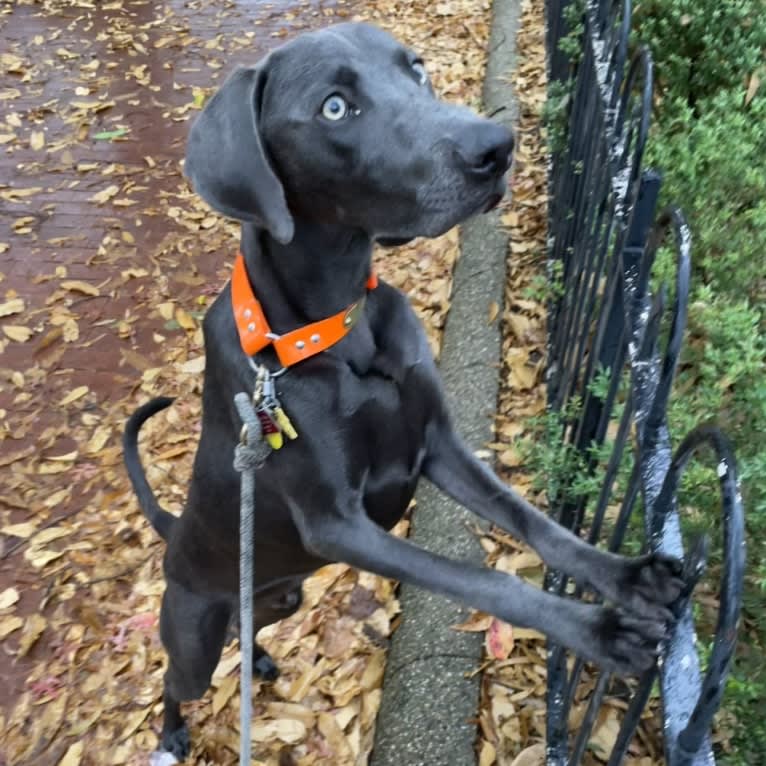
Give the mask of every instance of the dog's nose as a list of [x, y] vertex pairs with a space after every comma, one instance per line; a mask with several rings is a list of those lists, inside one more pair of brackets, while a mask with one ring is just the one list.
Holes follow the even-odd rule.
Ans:
[[503, 126], [489, 122], [482, 122], [480, 127], [472, 126], [471, 130], [466, 130], [460, 138], [456, 150], [456, 154], [467, 172], [480, 179], [489, 178], [502, 174], [510, 167], [514, 142], [513, 134]]

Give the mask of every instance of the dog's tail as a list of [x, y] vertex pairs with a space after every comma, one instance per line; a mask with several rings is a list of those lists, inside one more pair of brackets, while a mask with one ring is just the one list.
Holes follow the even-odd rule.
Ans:
[[172, 526], [177, 522], [177, 518], [160, 506], [152, 489], [147, 480], [145, 471], [139, 455], [138, 444], [139, 431], [144, 422], [154, 415], [172, 404], [175, 399], [168, 397], [157, 397], [138, 408], [130, 417], [126, 424], [123, 436], [124, 461], [130, 481], [137, 496], [139, 504], [144, 514], [158, 533], [164, 540], [168, 539]]

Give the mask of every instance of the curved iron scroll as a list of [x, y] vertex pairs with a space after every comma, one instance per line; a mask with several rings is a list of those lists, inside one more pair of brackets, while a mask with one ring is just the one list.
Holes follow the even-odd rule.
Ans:
[[[568, 144], [554, 155], [551, 178], [550, 235], [550, 272], [560, 278], [559, 297], [550, 307], [548, 391], [550, 409], [562, 413], [561, 439], [582, 454], [582, 471], [593, 476], [601, 470], [593, 448], [603, 446], [618, 407], [622, 407], [600, 490], [595, 497], [562, 495], [552, 502], [551, 511], [560, 522], [596, 543], [603, 538], [610, 551], [620, 550], [635, 509], [642, 507], [645, 548], [684, 558], [687, 591], [677, 605], [678, 624], [658, 666], [633, 685], [620, 687], [628, 703], [615, 745], [607, 756], [609, 766], [621, 764], [658, 676], [662, 695], [665, 757], [669, 766], [698, 766], [714, 764], [709, 735], [712, 718], [720, 703], [735, 643], [744, 574], [744, 521], [734, 458], [725, 436], [711, 425], [694, 429], [672, 457], [666, 412], [685, 330], [691, 268], [691, 235], [681, 212], [670, 207], [651, 225], [661, 182], [659, 174], [641, 169], [651, 107], [652, 65], [648, 50], [640, 48], [627, 66], [630, 0], [587, 0], [583, 12], [582, 55], [574, 65], [561, 56], [557, 41], [568, 32], [563, 2], [548, 0], [550, 75], [569, 82]], [[718, 458], [723, 514], [724, 543], [719, 620], [704, 680], [700, 672], [690, 603], [694, 587], [705, 567], [706, 547], [698, 543], [685, 554], [676, 497], [679, 482], [688, 459], [703, 444], [711, 445]], [[547, 759], [550, 766], [576, 765], [583, 757], [601, 705], [615, 679], [599, 674], [577, 734], [570, 743], [568, 720], [585, 664], [576, 657], [570, 670], [564, 648], [549, 645]], [[652, 295], [649, 285], [656, 254], [671, 234], [676, 255], [676, 273], [672, 305], [665, 284]], [[562, 573], [548, 571], [545, 586], [552, 592], [582, 597], [583, 591], [570, 585]], [[617, 497], [617, 477], [632, 437], [634, 443], [632, 471]], [[610, 499], [620, 506], [610, 531], [605, 528]], [[566, 404], [573, 401], [582, 402], [575, 418]]]
[[[723, 540], [723, 570], [720, 588], [720, 605], [713, 646], [703, 684], [687, 723], [670, 746], [674, 749], [669, 759], [673, 764], [692, 764], [709, 731], [713, 717], [720, 705], [731, 660], [735, 650], [745, 568], [745, 536], [744, 513], [734, 454], [728, 439], [719, 429], [711, 425], [701, 425], [688, 434], [676, 452], [657, 501], [660, 507], [669, 507], [676, 493], [681, 476], [689, 459], [703, 444], [712, 447], [717, 460], [717, 470], [722, 500]], [[656, 536], [661, 537], [662, 532], [658, 527]]]

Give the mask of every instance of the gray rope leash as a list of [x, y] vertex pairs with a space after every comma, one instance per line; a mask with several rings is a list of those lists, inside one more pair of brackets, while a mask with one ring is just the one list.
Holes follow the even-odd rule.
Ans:
[[239, 392], [235, 397], [235, 403], [244, 425], [235, 452], [234, 467], [241, 475], [240, 542], [240, 646], [241, 654], [240, 683], [240, 766], [251, 766], [251, 744], [250, 731], [252, 707], [253, 633], [253, 590], [254, 568], [253, 536], [255, 504], [255, 471], [264, 461], [272, 449], [262, 438], [262, 429], [249, 395]]

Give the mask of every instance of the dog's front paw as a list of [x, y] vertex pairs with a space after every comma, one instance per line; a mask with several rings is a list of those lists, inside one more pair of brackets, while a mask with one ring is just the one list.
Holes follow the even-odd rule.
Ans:
[[616, 570], [610, 582], [597, 589], [619, 608], [641, 618], [651, 620], [669, 622], [673, 620], [673, 614], [669, 607], [678, 599], [684, 588], [683, 571], [683, 564], [676, 559], [660, 554], [650, 554], [635, 558], [615, 558]]
[[590, 628], [584, 632], [586, 640], [579, 652], [583, 658], [594, 662], [605, 670], [623, 675], [638, 675], [652, 667], [659, 656], [662, 641], [667, 638], [668, 628], [665, 621], [635, 617], [617, 609], [593, 606], [588, 622]]
[[180, 761], [184, 761], [190, 752], [190, 734], [185, 722], [180, 727], [170, 732], [163, 731], [162, 735], [161, 744], [163, 749], [174, 756]]

